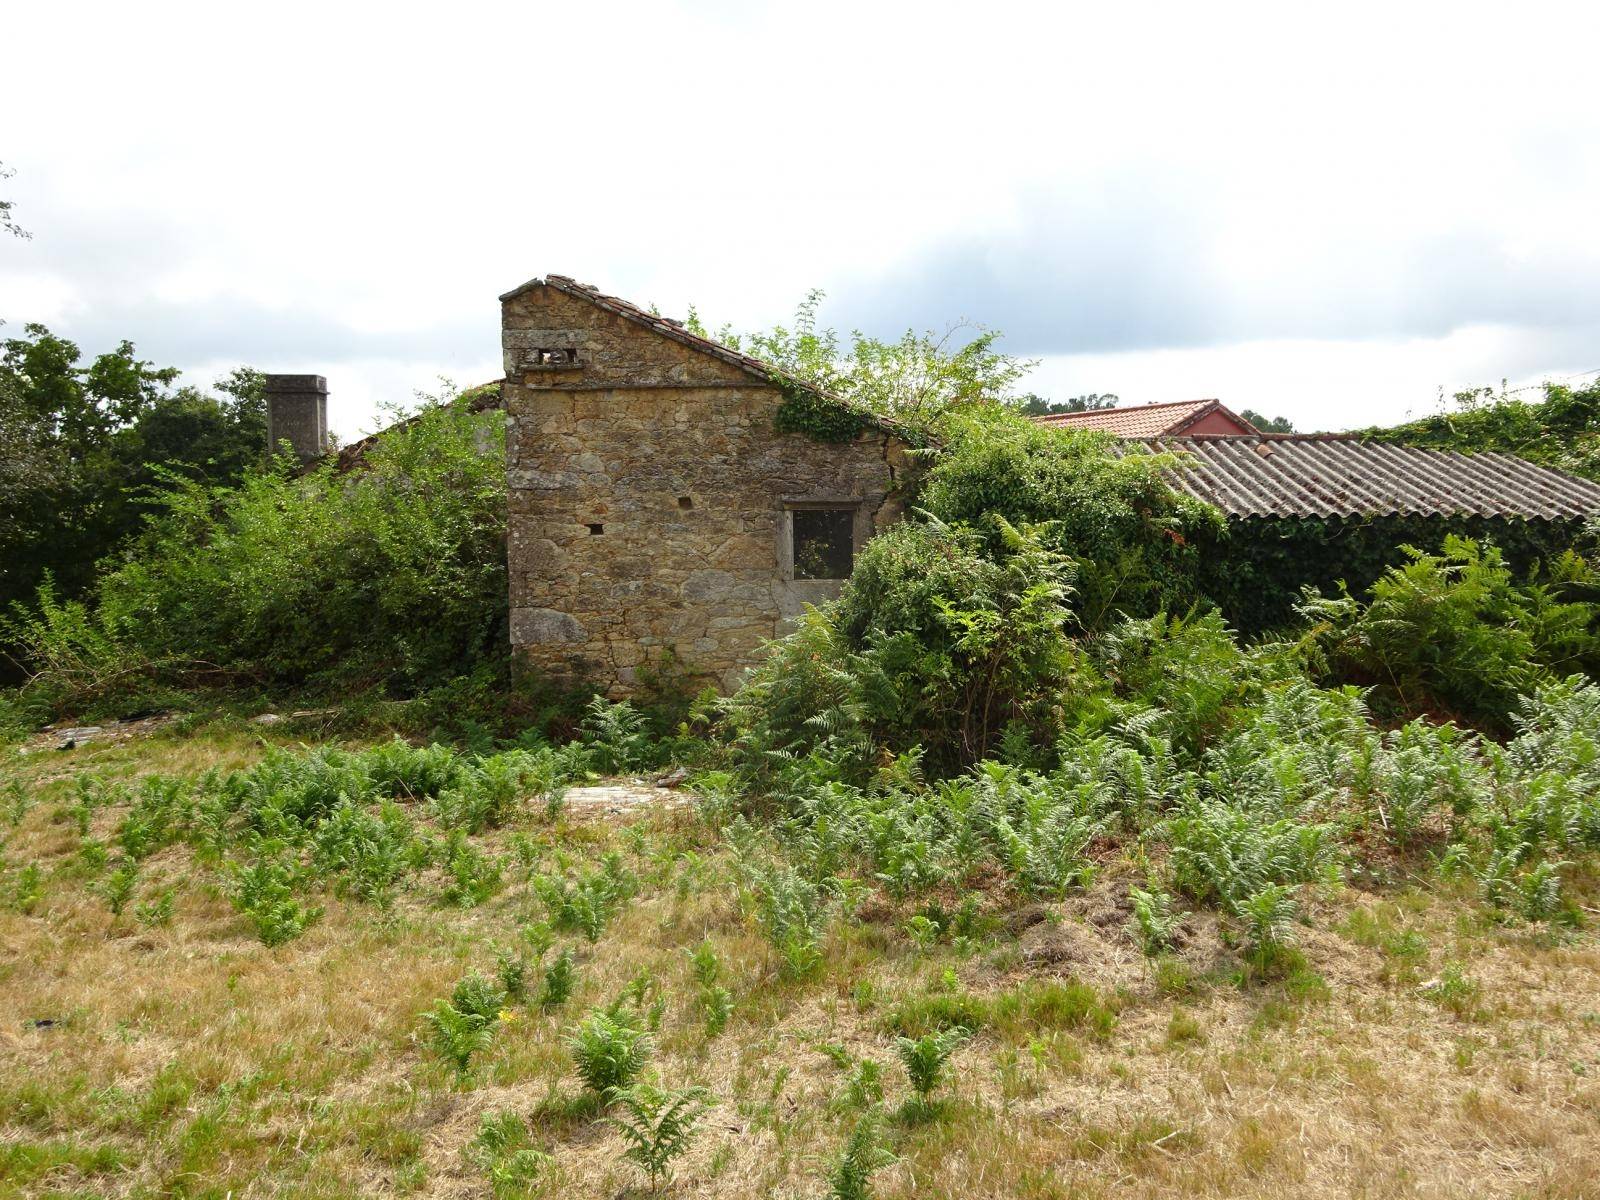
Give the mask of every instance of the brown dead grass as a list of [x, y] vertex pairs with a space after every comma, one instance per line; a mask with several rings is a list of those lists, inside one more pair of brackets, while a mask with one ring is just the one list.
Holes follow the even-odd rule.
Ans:
[[[1128, 866], [1109, 862], [1089, 895], [1037, 909], [975, 956], [916, 952], [887, 905], [836, 931], [818, 979], [789, 985], [739, 905], [722, 850], [690, 812], [646, 816], [640, 857], [618, 829], [590, 826], [564, 840], [578, 858], [624, 847], [647, 886], [594, 947], [579, 942], [580, 990], [563, 1013], [522, 1012], [502, 1025], [486, 1061], [461, 1084], [420, 1044], [418, 1014], [541, 910], [519, 882], [477, 910], [439, 909], [427, 893], [404, 896], [390, 913], [329, 899], [325, 918], [289, 946], [264, 948], [186, 848], [167, 849], [148, 863], [142, 888], [176, 887], [177, 913], [165, 929], [114, 917], [71, 871], [77, 832], [57, 817], [75, 772], [187, 772], [251, 762], [264, 739], [225, 734], [81, 750], [5, 767], [41, 796], [5, 845], [10, 869], [32, 860], [55, 872], [34, 915], [0, 910], [0, 1156], [0, 1195], [489, 1195], [483, 1172], [462, 1155], [485, 1111], [517, 1111], [556, 1161], [543, 1180], [544, 1194], [577, 1197], [643, 1194], [638, 1173], [618, 1161], [619, 1138], [580, 1110], [563, 1032], [588, 1005], [608, 1002], [644, 968], [669, 997], [656, 1066], [669, 1085], [703, 1084], [720, 1097], [669, 1194], [717, 1197], [814, 1196], [855, 1115], [838, 1106], [846, 1078], [838, 1054], [882, 1062], [897, 1163], [876, 1177], [879, 1197], [1583, 1197], [1597, 1194], [1600, 1165], [1600, 956], [1589, 933], [1567, 942], [1485, 923], [1462, 896], [1434, 890], [1324, 896], [1300, 938], [1307, 969], [1289, 980], [1243, 982], [1212, 916], [1192, 916], [1180, 954], [1160, 968], [1142, 957], [1124, 929]], [[1051, 979], [1089, 982], [1118, 1013], [1112, 1032], [1001, 1021], [961, 1049], [933, 1120], [892, 1116], [907, 1094], [887, 1026], [899, 1000], [947, 990], [950, 971], [958, 989], [984, 998]], [[704, 1037], [683, 952], [706, 936], [715, 944], [738, 1007], [721, 1037]], [[1475, 1009], [1457, 1016], [1420, 987], [1454, 961], [1482, 987]], [[1382, 939], [1412, 929], [1427, 941], [1421, 962], [1398, 966]], [[702, 861], [689, 885], [675, 886], [684, 865], [659, 846], [693, 848]], [[563, 830], [529, 816], [530, 834], [562, 842]], [[116, 1156], [112, 1168], [88, 1159], [85, 1147]], [[106, 835], [116, 814], [100, 814], [95, 832]]]

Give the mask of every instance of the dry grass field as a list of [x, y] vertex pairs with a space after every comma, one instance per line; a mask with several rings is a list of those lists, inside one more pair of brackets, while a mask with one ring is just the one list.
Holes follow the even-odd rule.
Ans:
[[[983, 924], [957, 940], [916, 936], [916, 908], [867, 895], [826, 933], [821, 964], [803, 981], [789, 981], [744, 899], [728, 840], [693, 805], [598, 821], [525, 803], [509, 823], [471, 840], [502, 867], [502, 885], [476, 906], [446, 903], [439, 868], [420, 869], [387, 907], [329, 893], [303, 936], [268, 947], [230, 900], [224, 873], [183, 841], [153, 852], [114, 916], [103, 857], [126, 809], [77, 809], [79, 778], [121, 781], [245, 766], [264, 754], [265, 736], [227, 728], [5, 759], [0, 768], [0, 1196], [645, 1196], [650, 1186], [579, 1083], [565, 1037], [585, 1012], [623, 996], [655, 1030], [649, 1077], [669, 1087], [704, 1086], [715, 1099], [662, 1195], [818, 1197], [862, 1112], [881, 1111], [880, 1144], [894, 1156], [870, 1181], [876, 1197], [1578, 1197], [1600, 1195], [1600, 952], [1590, 931], [1495, 923], [1471, 892], [1437, 882], [1329, 885], [1315, 891], [1292, 968], [1266, 980], [1244, 967], [1208, 913], [1186, 916], [1176, 952], [1149, 959], [1129, 932], [1126, 893], [1140, 866], [1109, 850], [1088, 890], [1058, 902], [982, 906]], [[507, 1000], [488, 1045], [459, 1074], [433, 1049], [422, 1014], [474, 971], [493, 977], [497, 952], [527, 953], [533, 978], [566, 947], [574, 953], [575, 987], [559, 1007]], [[580, 871], [614, 851], [638, 888], [593, 942], [576, 933], [542, 934], [549, 907], [527, 883], [531, 869]], [[959, 1024], [971, 1030], [927, 1104], [913, 1103], [894, 1037]], [[533, 1153], [507, 1170], [479, 1135], [484, 1114], [515, 1113]], [[708, 941], [732, 1008], [718, 1032], [695, 980], [689, 952]], [[1595, 879], [1578, 873], [1567, 880], [1583, 909], [1596, 905]]]

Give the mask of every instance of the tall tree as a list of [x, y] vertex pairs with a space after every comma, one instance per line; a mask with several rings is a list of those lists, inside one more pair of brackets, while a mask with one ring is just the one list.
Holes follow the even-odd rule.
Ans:
[[[31, 232], [17, 225], [13, 217], [14, 201], [7, 199], [0, 198], [0, 229], [16, 237], [24, 239], [33, 237]], [[0, 161], [0, 181], [6, 180], [14, 176], [15, 171], [5, 167], [4, 163]]]
[[1115, 408], [1120, 401], [1116, 394], [1088, 394], [1070, 398], [1063, 401], [1053, 401], [1032, 392], [1018, 398], [1017, 405], [1022, 415], [1032, 417], [1097, 411]]
[[1292, 422], [1287, 418], [1281, 416], [1269, 418], [1254, 410], [1246, 408], [1239, 413], [1241, 417], [1263, 433], [1291, 433], [1295, 432]]
[[164, 469], [218, 485], [237, 481], [265, 451], [265, 418], [259, 376], [241, 369], [219, 383], [220, 399], [191, 388], [172, 389], [179, 371], [139, 359], [130, 341], [85, 363], [79, 346], [37, 324], [28, 324], [22, 337], [0, 342], [0, 611], [14, 601], [30, 599], [47, 572], [55, 577], [61, 593], [75, 596], [92, 580], [96, 563], [137, 530], [149, 507], [145, 495]]

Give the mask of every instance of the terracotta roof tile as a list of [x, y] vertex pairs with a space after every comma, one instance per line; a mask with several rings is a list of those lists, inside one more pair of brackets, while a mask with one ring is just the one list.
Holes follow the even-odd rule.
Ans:
[[1229, 411], [1217, 399], [1200, 399], [1042, 416], [1034, 418], [1038, 423], [1056, 427], [1096, 430], [1127, 438], [1140, 438], [1179, 434], [1189, 426], [1211, 412], [1220, 411], [1244, 429], [1253, 429], [1248, 422]]

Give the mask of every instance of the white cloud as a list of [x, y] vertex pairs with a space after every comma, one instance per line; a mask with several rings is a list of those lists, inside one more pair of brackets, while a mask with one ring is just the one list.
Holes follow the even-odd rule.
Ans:
[[1592, 57], [1600, 16], [1592, 5], [1137, 6], [715, 3], [332, 5], [51, 4], [10, 12], [0, 104], [10, 116], [0, 157], [20, 172], [6, 186], [34, 240], [0, 242], [0, 318], [50, 320], [91, 348], [126, 335], [148, 355], [197, 369], [228, 361], [328, 374], [339, 432], [352, 435], [370, 419], [372, 397], [427, 386], [440, 367], [470, 383], [496, 360], [496, 294], [535, 274], [562, 270], [677, 313], [690, 303], [747, 327], [783, 317], [808, 286], [829, 287], [842, 318], [884, 331], [966, 315], [1012, 330], [1019, 349], [1051, 356], [1037, 385], [1072, 390], [1273, 396], [1308, 424], [1342, 424], [1359, 381], [1365, 414], [1428, 403], [1436, 384], [1586, 369], [1600, 316], [1600, 109], [1592, 100]]

